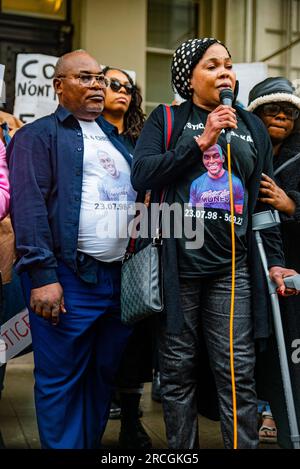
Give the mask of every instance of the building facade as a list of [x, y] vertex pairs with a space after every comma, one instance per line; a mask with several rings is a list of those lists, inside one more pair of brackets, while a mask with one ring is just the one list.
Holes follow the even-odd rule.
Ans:
[[[192, 37], [211, 36], [216, 37], [225, 42], [232, 54], [234, 62], [266, 62], [270, 76], [283, 75], [293, 80], [300, 79], [300, 0], [115, 0], [111, 3], [107, 0], [1, 0], [0, 27], [0, 63], [4, 63], [7, 58], [13, 63], [15, 54], [21, 51], [48, 53], [59, 55], [68, 50], [82, 48], [88, 51], [98, 59], [100, 63], [135, 71], [138, 83], [141, 87], [147, 112], [161, 102], [172, 102], [173, 94], [170, 83], [170, 64], [173, 51], [184, 40]], [[9, 72], [13, 81], [13, 65], [9, 64]], [[44, 31], [51, 30], [47, 39]], [[14, 35], [14, 27], [19, 33]], [[6, 35], [10, 27], [10, 35]]]

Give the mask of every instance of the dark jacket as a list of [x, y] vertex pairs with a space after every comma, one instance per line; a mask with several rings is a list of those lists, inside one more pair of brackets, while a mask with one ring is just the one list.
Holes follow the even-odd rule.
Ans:
[[[190, 100], [178, 106], [174, 106], [174, 124], [170, 144], [170, 150], [166, 152], [164, 148], [164, 123], [162, 105], [155, 109], [147, 120], [135, 149], [132, 170], [132, 183], [135, 189], [139, 191], [152, 190], [152, 202], [158, 202], [160, 191], [167, 186], [166, 202], [170, 204], [174, 202], [175, 191], [174, 187], [185, 169], [198, 161], [201, 154], [197, 144], [192, 138], [190, 143], [184, 147], [180, 146], [176, 148], [176, 142], [181, 134], [190, 114], [192, 105]], [[272, 148], [270, 140], [264, 126], [258, 117], [236, 106], [237, 111], [251, 132], [258, 154], [257, 163], [248, 184], [249, 200], [248, 205], [249, 215], [247, 236], [248, 242], [248, 261], [251, 275], [255, 338], [263, 338], [269, 336], [269, 304], [268, 291], [255, 240], [252, 230], [252, 215], [254, 211], [270, 209], [269, 205], [257, 208], [257, 201], [262, 171], [273, 177], [272, 158]], [[173, 238], [163, 240], [163, 259], [165, 306], [168, 331], [175, 334], [179, 333], [183, 324], [183, 317], [181, 309], [179, 294], [179, 281], [177, 263], [176, 242]], [[281, 247], [280, 233], [278, 228], [273, 228], [264, 231], [263, 236], [269, 267], [277, 265], [284, 266], [284, 259]], [[141, 240], [137, 245], [138, 250], [146, 243]]]
[[[300, 222], [300, 158], [298, 160], [292, 163], [282, 170], [275, 178], [277, 183], [294, 201], [296, 205], [296, 210], [293, 216], [289, 216], [282, 213], [280, 215], [283, 223]], [[291, 134], [282, 145], [278, 156], [274, 156], [274, 170], [293, 157], [300, 152], [300, 131]]]
[[[269, 401], [277, 427], [279, 445], [285, 448], [291, 448], [290, 433], [283, 386], [281, 376], [278, 350], [275, 337], [271, 337], [264, 352], [257, 355], [257, 379], [259, 396]], [[300, 158], [282, 170], [275, 179], [277, 183], [296, 203], [296, 210], [293, 216], [280, 213], [282, 223], [281, 228], [284, 254], [286, 259], [286, 266], [300, 272], [300, 247], [299, 243], [300, 235]], [[283, 326], [287, 356], [298, 424], [300, 429], [300, 399], [299, 348], [300, 326], [300, 296], [292, 296], [287, 298], [280, 298], [281, 317]], [[274, 169], [276, 169], [295, 155], [300, 152], [300, 133], [296, 132], [286, 139], [280, 148], [279, 155], [274, 156]]]
[[[61, 260], [87, 282], [96, 284], [97, 262], [88, 256], [77, 256], [77, 246], [82, 187], [84, 142], [81, 128], [78, 122], [69, 111], [60, 105], [55, 112], [21, 128], [15, 135], [8, 147], [11, 191], [11, 214], [15, 232], [18, 257], [16, 266], [17, 272], [28, 271], [34, 288], [58, 281], [56, 271], [57, 259]], [[119, 138], [116, 128], [99, 116], [96, 122], [131, 166], [132, 157]]]

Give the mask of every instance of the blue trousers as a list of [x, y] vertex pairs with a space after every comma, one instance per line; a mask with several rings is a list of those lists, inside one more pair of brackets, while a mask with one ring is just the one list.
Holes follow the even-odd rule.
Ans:
[[[62, 285], [67, 313], [61, 314], [59, 323], [56, 327], [30, 310], [30, 320], [35, 368], [35, 401], [38, 425], [42, 449], [70, 449], [95, 448], [99, 447], [107, 422], [114, 379], [124, 347], [131, 332], [129, 327], [122, 325], [120, 318], [120, 263], [105, 264], [99, 262], [97, 285], [89, 285], [79, 279], [71, 270], [61, 263], [58, 268], [59, 281]], [[30, 282], [27, 274], [22, 274], [22, 280], [28, 304], [30, 296]]]

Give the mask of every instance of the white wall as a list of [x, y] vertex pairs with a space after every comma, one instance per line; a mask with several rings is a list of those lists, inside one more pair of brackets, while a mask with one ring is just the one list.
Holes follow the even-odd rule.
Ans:
[[226, 9], [226, 38], [225, 42], [232, 56], [234, 62], [245, 62], [246, 58], [245, 56], [246, 32], [246, 23], [245, 19], [246, 15], [246, 0], [227, 0]]
[[137, 75], [137, 82], [145, 91], [146, 53], [146, 44], [147, 24], [146, 20], [147, 6], [146, 0], [114, 0], [110, 2], [109, 0], [84, 0], [81, 5], [80, 47], [87, 50], [93, 56], [102, 64], [114, 66], [129, 70], [134, 70]]

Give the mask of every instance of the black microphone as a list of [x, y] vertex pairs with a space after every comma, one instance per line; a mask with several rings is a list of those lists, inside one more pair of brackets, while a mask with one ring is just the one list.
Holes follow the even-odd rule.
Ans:
[[[232, 107], [232, 105], [234, 97], [233, 91], [229, 88], [225, 88], [221, 90], [220, 95], [220, 101], [223, 105], [227, 105], [231, 107]], [[231, 130], [233, 129], [228, 128], [226, 129], [225, 130], [225, 134], [226, 142], [229, 143], [231, 142]]]

